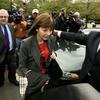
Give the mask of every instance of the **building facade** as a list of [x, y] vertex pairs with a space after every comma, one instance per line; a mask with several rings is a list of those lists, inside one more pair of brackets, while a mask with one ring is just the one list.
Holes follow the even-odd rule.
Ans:
[[83, 2], [100, 2], [100, 0], [70, 0], [73, 2], [71, 3]]

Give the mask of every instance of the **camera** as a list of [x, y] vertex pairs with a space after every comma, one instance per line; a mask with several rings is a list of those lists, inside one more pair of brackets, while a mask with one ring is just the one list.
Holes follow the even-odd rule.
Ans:
[[27, 22], [28, 26], [31, 26], [33, 22], [33, 20], [34, 20], [32, 16], [28, 15], [30, 16], [27, 16], [26, 20], [27, 18]]
[[10, 24], [11, 22], [15, 22], [16, 24], [20, 23], [21, 19], [22, 21], [22, 16], [20, 15], [19, 10], [18, 8], [14, 8], [10, 11], [9, 12], [9, 16], [10, 14], [9, 19]]
[[14, 16], [14, 21], [17, 25], [18, 24], [21, 22], [22, 18], [22, 16], [18, 15], [16, 16]]

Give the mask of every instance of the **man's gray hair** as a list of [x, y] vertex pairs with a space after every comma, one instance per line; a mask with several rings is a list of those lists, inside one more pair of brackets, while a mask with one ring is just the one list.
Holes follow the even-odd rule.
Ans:
[[7, 10], [5, 9], [0, 9], [0, 14], [5, 13], [8, 17], [9, 15], [9, 14]]

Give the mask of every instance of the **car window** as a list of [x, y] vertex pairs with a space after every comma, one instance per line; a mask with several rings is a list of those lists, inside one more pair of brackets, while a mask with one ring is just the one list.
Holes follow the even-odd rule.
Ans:
[[62, 43], [58, 43], [58, 50], [56, 50], [57, 58], [56, 59], [59, 64], [61, 68], [64, 72], [67, 71], [76, 71], [81, 69], [82, 64], [84, 60], [85, 54], [85, 46], [77, 44], [73, 42], [71, 42], [65, 41], [67, 42], [60, 44]]
[[84, 29], [81, 31], [85, 34], [88, 34], [92, 31], [100, 32], [100, 29]]

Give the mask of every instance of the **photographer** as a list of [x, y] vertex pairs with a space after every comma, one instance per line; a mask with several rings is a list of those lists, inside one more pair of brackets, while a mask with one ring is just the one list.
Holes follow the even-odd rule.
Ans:
[[[21, 16], [19, 12], [18, 14], [15, 15], [12, 23], [11, 23], [15, 30], [16, 41], [17, 43], [17, 47], [19, 50], [21, 40], [27, 37], [27, 32], [26, 31], [27, 27], [27, 23], [25, 19], [22, 15]], [[19, 10], [20, 10], [20, 9], [19, 8]]]
[[[32, 11], [32, 15], [27, 16], [26, 21], [27, 19], [27, 30], [30, 29], [30, 28], [34, 22], [34, 21], [39, 14], [39, 10], [37, 9], [33, 9]], [[31, 36], [33, 34], [29, 33], [28, 36]]]
[[55, 22], [55, 29], [57, 30], [66, 31], [67, 30], [66, 23], [67, 19], [66, 15], [66, 11], [65, 8], [62, 8], [60, 13], [59, 16], [56, 17]]
[[81, 21], [80, 17], [80, 13], [79, 12], [75, 12], [74, 14], [69, 15], [69, 19], [67, 20], [66, 25], [68, 29], [69, 32], [75, 32], [75, 33], [79, 32], [82, 27], [83, 25], [84, 27], [84, 23]]

